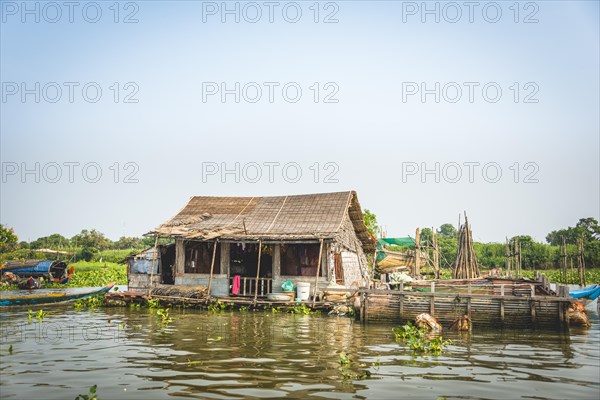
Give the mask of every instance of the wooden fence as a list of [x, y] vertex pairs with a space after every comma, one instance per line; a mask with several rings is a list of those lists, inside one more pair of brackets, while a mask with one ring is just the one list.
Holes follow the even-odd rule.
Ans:
[[[272, 292], [272, 278], [258, 278], [258, 285], [256, 277], [240, 277], [240, 290], [238, 294], [242, 296], [253, 296], [255, 293], [255, 291], [258, 287], [258, 295], [263, 297]], [[233, 284], [233, 277], [230, 277], [229, 282], [230, 286], [234, 285]]]
[[418, 314], [428, 313], [435, 317], [444, 327], [449, 327], [456, 318], [466, 315], [470, 316], [473, 326], [532, 328], [536, 327], [551, 328], [564, 328], [568, 327], [567, 309], [571, 301], [568, 295], [568, 287], [559, 285], [556, 296], [536, 295], [534, 285], [495, 285], [493, 294], [472, 293], [468, 288], [461, 292], [453, 293], [435, 291], [435, 283], [432, 282], [430, 292], [405, 291], [401, 285], [400, 290], [360, 290], [362, 303], [361, 315], [363, 322], [385, 322], [402, 324], [408, 321], [414, 321]]

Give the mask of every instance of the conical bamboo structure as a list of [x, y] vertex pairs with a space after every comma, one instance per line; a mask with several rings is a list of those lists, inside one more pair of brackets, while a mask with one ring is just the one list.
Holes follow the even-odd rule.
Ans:
[[465, 212], [465, 223], [460, 228], [458, 236], [458, 245], [457, 256], [454, 267], [453, 276], [454, 279], [468, 279], [477, 278], [479, 274], [478, 266], [473, 246], [473, 242], [471, 230]]

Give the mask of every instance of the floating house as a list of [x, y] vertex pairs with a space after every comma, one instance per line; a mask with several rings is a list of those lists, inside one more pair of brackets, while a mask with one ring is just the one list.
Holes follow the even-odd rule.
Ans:
[[315, 287], [324, 288], [332, 282], [348, 287], [368, 287], [369, 273], [367, 258], [374, 254], [376, 243], [366, 228], [356, 192], [345, 192], [266, 197], [213, 197], [195, 196], [173, 217], [149, 233], [162, 238], [171, 238], [175, 243], [156, 246], [156, 255], [153, 248], [129, 259], [129, 290], [145, 290], [156, 284], [169, 284], [191, 286], [210, 286], [211, 296], [228, 296], [232, 294], [264, 296], [282, 291], [281, 286], [285, 281], [311, 283], [311, 292]]

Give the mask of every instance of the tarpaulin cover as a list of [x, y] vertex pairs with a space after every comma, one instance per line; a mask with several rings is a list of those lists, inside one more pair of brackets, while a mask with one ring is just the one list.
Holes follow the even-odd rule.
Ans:
[[[153, 259], [153, 249], [149, 249], [135, 257], [129, 258], [130, 268], [130, 273], [137, 274], [151, 274]], [[154, 274], [158, 274], [159, 261], [160, 261], [158, 257], [154, 262]]]
[[411, 247], [415, 246], [415, 241], [413, 238], [407, 237], [403, 237], [401, 238], [379, 238], [378, 240], [378, 244], [381, 245], [393, 245]]

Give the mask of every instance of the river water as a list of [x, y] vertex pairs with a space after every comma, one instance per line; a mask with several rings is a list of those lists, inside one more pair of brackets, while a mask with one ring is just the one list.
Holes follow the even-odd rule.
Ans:
[[[28, 321], [27, 310], [15, 308], [3, 311], [0, 317], [0, 398], [5, 399], [73, 399], [79, 394], [86, 394], [90, 386], [97, 385], [99, 399], [226, 398], [382, 398], [541, 399], [600, 399], [600, 324], [597, 312], [592, 312], [593, 328], [573, 330], [569, 333], [530, 331], [479, 331], [476, 326], [472, 335], [444, 332], [454, 342], [441, 356], [415, 357], [401, 344], [395, 342], [389, 325], [362, 325], [349, 318], [320, 315], [294, 315], [268, 312], [228, 311], [217, 313], [194, 310], [171, 310], [173, 321], [164, 326], [157, 315], [146, 309], [109, 308], [92, 311], [76, 311], [70, 306], [55, 306], [44, 309], [50, 313], [40, 323], [35, 317]], [[352, 360], [349, 365], [340, 367], [339, 352], [345, 352]]]

